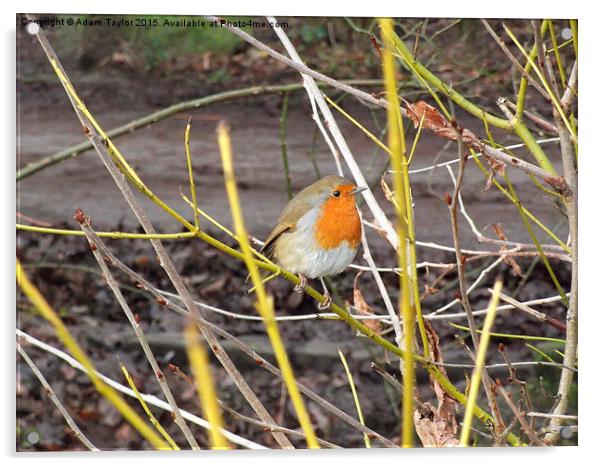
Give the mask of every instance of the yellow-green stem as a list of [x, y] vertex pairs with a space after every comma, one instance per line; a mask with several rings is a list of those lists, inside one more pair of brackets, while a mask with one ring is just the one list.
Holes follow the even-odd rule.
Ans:
[[477, 397], [480, 385], [482, 372], [485, 365], [486, 355], [490, 337], [490, 331], [494, 321], [498, 302], [502, 286], [502, 282], [498, 279], [495, 284], [487, 311], [476, 359], [476, 364], [471, 377], [468, 397], [460, 440], [460, 446], [467, 447], [472, 425], [472, 419], [474, 415]]
[[254, 259], [245, 226], [237, 190], [233, 164], [231, 142], [228, 129], [224, 122], [220, 122], [217, 130], [219, 147], [224, 171], [225, 183], [235, 228], [244, 260], [254, 286], [257, 299], [257, 309], [263, 320], [286, 386], [301, 426], [306, 437], [308, 448], [320, 448], [308, 413], [298, 388], [292, 368], [274, 316], [273, 298], [267, 295]]
[[65, 346], [76, 360], [84, 367], [89, 378], [97, 391], [115, 406], [123, 416], [138, 432], [156, 448], [162, 450], [171, 450], [170, 445], [163, 440], [125, 401], [116, 391], [106, 384], [97, 376], [94, 365], [73, 337], [58, 315], [47, 302], [36, 287], [28, 278], [18, 258], [16, 264], [16, 276], [17, 282], [25, 294], [40, 313], [54, 328], [58, 338]]
[[398, 256], [400, 268], [403, 272], [399, 275], [400, 281], [400, 308], [403, 321], [403, 350], [408, 354], [403, 360], [403, 375], [404, 381], [403, 388], [402, 417], [402, 446], [406, 448], [413, 446], [413, 431], [414, 389], [415, 385], [414, 362], [409, 355], [413, 350], [415, 313], [410, 298], [412, 292], [410, 281], [414, 271], [408, 270], [408, 227], [411, 223], [411, 205], [409, 211], [406, 197], [408, 192], [407, 179], [407, 165], [405, 139], [396, 83], [395, 68], [395, 63], [392, 51], [393, 45], [392, 40], [393, 28], [391, 19], [381, 19], [380, 23], [383, 42], [385, 46], [383, 52], [383, 71], [386, 93], [389, 104], [387, 112], [389, 126], [388, 139], [388, 145], [391, 151], [391, 164], [393, 172], [394, 189], [398, 216], [397, 231], [399, 238]]
[[200, 335], [195, 321], [191, 318], [185, 326], [184, 334], [188, 357], [194, 377], [199, 400], [203, 413], [210, 425], [210, 444], [212, 449], [222, 450], [232, 448], [222, 432], [223, 426], [223, 422], [213, 379], [210, 362], [206, 349], [201, 343], [199, 339]]

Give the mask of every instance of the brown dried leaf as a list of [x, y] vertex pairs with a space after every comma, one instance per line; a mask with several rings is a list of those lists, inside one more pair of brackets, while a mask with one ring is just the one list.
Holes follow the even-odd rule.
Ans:
[[[372, 316], [374, 314], [371, 307], [367, 303], [364, 298], [362, 293], [358, 285], [358, 279], [361, 274], [362, 273], [358, 273], [355, 278], [354, 282], [353, 301], [354, 306], [360, 314]], [[363, 322], [365, 326], [369, 328], [374, 331], [378, 335], [380, 335], [382, 331], [382, 327], [380, 321], [376, 319], [370, 319]]]
[[493, 179], [495, 175], [504, 176], [505, 174], [505, 169], [507, 165], [503, 162], [485, 154], [484, 156], [490, 168], [490, 171], [483, 193], [489, 190], [491, 186]]
[[407, 110], [408, 116], [413, 122], [416, 129], [422, 120], [422, 127], [429, 129], [439, 136], [454, 141], [458, 139], [458, 134], [460, 134], [464, 143], [474, 148], [480, 149], [481, 144], [475, 134], [468, 129], [464, 129], [450, 122], [434, 107], [421, 100], [414, 104], [404, 101]]
[[[430, 381], [438, 400], [437, 408], [428, 403], [424, 403], [421, 410], [416, 410], [414, 414], [414, 422], [417, 434], [425, 447], [439, 447], [456, 446], [460, 443], [457, 437], [457, 426], [456, 417], [457, 402], [447, 394], [436, 380], [431, 377]], [[438, 362], [443, 362], [443, 357], [440, 349], [438, 336], [428, 321], [424, 321], [430, 348], [430, 355], [433, 361]], [[445, 369], [441, 366], [441, 371], [445, 374]]]
[[425, 416], [416, 409], [414, 413], [414, 423], [416, 431], [424, 447], [454, 447], [459, 445], [459, 441], [456, 437], [450, 430], [448, 422], [437, 415], [436, 409], [429, 403], [424, 404], [425, 409], [429, 410], [431, 413]]

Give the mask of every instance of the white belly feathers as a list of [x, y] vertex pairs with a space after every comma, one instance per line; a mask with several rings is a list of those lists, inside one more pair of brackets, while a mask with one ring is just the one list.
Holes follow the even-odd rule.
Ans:
[[[352, 248], [347, 241], [342, 242], [338, 247], [326, 250], [317, 247], [314, 234], [314, 227], [317, 217], [320, 212], [319, 208], [312, 208], [298, 222], [294, 231], [283, 233], [276, 244], [274, 252], [276, 261], [284, 268], [295, 274], [300, 273], [312, 279], [341, 273], [352, 261], [356, 255], [358, 248]], [[300, 255], [299, 251], [306, 251]]]

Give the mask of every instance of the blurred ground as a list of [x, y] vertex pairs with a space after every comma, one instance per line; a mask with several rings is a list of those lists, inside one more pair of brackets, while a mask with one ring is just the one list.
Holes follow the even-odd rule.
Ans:
[[[180, 198], [179, 187], [188, 188], [182, 135], [189, 115], [194, 118], [191, 145], [200, 206], [224, 224], [231, 225], [215, 135], [215, 116], [226, 118], [231, 127], [237, 174], [248, 230], [260, 239], [267, 235], [287, 201], [283, 178], [279, 135], [282, 95], [246, 98], [181, 114], [115, 140], [118, 147], [156, 194], [189, 217], [189, 208]], [[55, 32], [56, 48], [83, 99], [106, 130], [176, 102], [253, 84], [299, 82], [298, 75], [238, 43], [228, 55], [213, 54], [168, 60], [156, 66], [128, 62], [127, 47], [89, 35], [76, 49]], [[18, 233], [18, 252], [33, 278], [105, 374], [122, 381], [116, 356], [137, 376], [141, 391], [158, 392], [147, 366], [83, 239]], [[281, 327], [300, 380], [350, 414], [356, 411], [335, 348], [347, 351], [369, 426], [392, 439], [398, 433], [398, 399], [369, 368], [371, 359], [387, 364], [379, 350], [357, 338], [343, 323], [326, 321], [284, 322]], [[92, 218], [95, 229], [136, 231], [137, 223], [94, 152], [89, 151], [76, 158], [43, 171], [18, 183], [18, 210], [25, 215], [57, 227], [78, 228], [71, 215], [77, 206]], [[18, 42], [18, 167], [84, 140], [80, 125], [36, 41], [19, 31]], [[478, 102], [491, 108], [499, 95], [512, 95], [507, 63], [493, 42], [483, 40], [482, 28], [471, 22], [439, 33], [423, 53], [435, 62], [434, 69], [451, 81], [460, 83], [476, 74], [475, 81], [463, 87]], [[84, 429], [103, 448], [141, 448], [141, 444], [112, 408], [92, 391], [84, 376], [52, 358], [31, 349], [35, 360]], [[196, 240], [168, 244], [177, 266], [197, 296], [206, 303], [241, 313], [254, 313], [239, 264]], [[313, 121], [304, 91], [290, 98], [286, 138], [293, 188], [295, 192], [317, 179], [316, 165], [322, 175], [336, 172], [334, 162]], [[28, 369], [19, 364], [18, 390], [19, 450], [77, 449], [80, 444], [66, 434], [62, 419], [47, 402]], [[381, 73], [367, 36], [322, 37], [317, 26], [309, 38], [297, 37], [302, 57], [313, 67], [339, 78], [376, 78]], [[440, 197], [454, 189], [446, 169], [412, 175], [417, 240], [452, 246], [448, 209]], [[485, 177], [469, 162], [463, 190], [465, 206], [478, 227], [493, 238], [492, 222], [501, 222], [509, 241], [532, 242], [514, 207], [493, 188], [484, 193]], [[130, 290], [127, 299], [142, 316], [146, 332], [156, 336], [159, 363], [187, 366], [179, 338], [182, 320]], [[386, 213], [393, 212], [378, 187], [381, 172], [387, 168], [387, 157], [345, 119], [336, 116], [347, 141]], [[508, 171], [523, 204], [564, 239], [568, 233], [564, 217], [521, 172]], [[281, 396], [281, 384], [237, 354], [234, 359], [263, 400], [288, 426], [294, 425], [291, 408]], [[109, 241], [117, 255], [160, 287], [169, 288], [148, 244], [142, 241]], [[521, 301], [557, 294], [543, 267], [536, 264], [526, 284], [502, 265], [506, 287]], [[456, 158], [456, 148], [425, 132], [420, 139], [411, 169]], [[364, 439], [338, 420], [327, 418], [309, 404], [321, 436], [349, 447], [361, 447]], [[271, 284], [279, 315], [314, 312], [313, 303], [293, 293], [287, 283], [278, 279]], [[211, 320], [263, 349], [263, 325], [211, 315]], [[538, 326], [518, 312], [498, 315], [496, 331], [557, 334], [555, 330]], [[341, 105], [376, 135], [384, 127], [385, 115], [345, 97]], [[56, 345], [52, 330], [22, 301], [18, 327]], [[446, 362], [468, 362], [467, 356], [451, 336], [459, 332], [443, 322], [433, 324], [443, 340]], [[439, 286], [440, 292], [424, 300], [426, 313], [452, 300], [458, 285], [452, 273]], [[222, 397], [233, 408], [250, 414], [220, 367], [216, 366]], [[396, 259], [389, 246], [370, 230], [369, 237], [376, 263], [392, 267]], [[154, 224], [163, 232], [180, 231], [172, 219], [141, 196]], [[229, 418], [226, 424], [238, 433], [270, 446], [271, 435]], [[194, 392], [179, 379], [171, 382], [183, 408], [197, 411]], [[350, 271], [332, 280], [340, 300], [351, 300], [354, 273]], [[382, 313], [382, 303], [371, 279], [366, 274], [358, 281], [367, 301]], [[477, 242], [463, 218], [460, 227], [464, 248], [492, 249]], [[453, 261], [452, 254], [420, 248], [418, 261]], [[482, 309], [489, 299], [485, 289], [493, 277], [471, 296], [475, 309]], [[512, 358], [534, 358], [524, 345], [507, 340]], [[564, 263], [553, 262], [562, 285], [569, 285], [570, 269]], [[456, 115], [461, 124], [484, 136], [484, 129], [463, 114]], [[393, 301], [398, 296], [395, 276], [384, 274]], [[510, 135], [494, 131], [497, 143], [511, 144], [517, 141]], [[559, 167], [558, 151], [553, 144], [544, 147], [551, 160]], [[41, 441], [33, 446], [24, 439], [32, 429], [40, 433]], [[546, 307], [548, 314], [563, 319], [561, 304]], [[545, 108], [535, 95], [526, 104], [545, 114]], [[432, 20], [430, 32], [441, 30], [450, 20]], [[466, 370], [450, 372], [461, 388]], [[520, 369], [519, 378], [533, 378], [535, 369]], [[431, 283], [437, 273], [422, 274], [421, 284]], [[480, 260], [471, 279], [491, 261]], [[526, 271], [531, 259], [518, 261]], [[514, 153], [529, 160], [529, 155], [519, 149]], [[171, 425], [167, 416], [162, 416], [163, 426]], [[409, 100], [428, 97], [412, 93]], [[395, 363], [386, 366], [392, 372], [398, 370]], [[556, 373], [548, 374], [553, 388]], [[542, 410], [550, 400], [541, 397]], [[537, 232], [542, 243], [551, 241]], [[255, 35], [270, 38], [264, 30]], [[421, 384], [428, 382], [420, 370]]]

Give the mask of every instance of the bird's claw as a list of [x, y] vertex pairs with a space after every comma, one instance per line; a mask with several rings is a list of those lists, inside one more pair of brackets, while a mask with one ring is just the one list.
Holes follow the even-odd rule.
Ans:
[[297, 285], [295, 285], [294, 290], [295, 292], [300, 293], [304, 292], [307, 286], [307, 279], [304, 275], [300, 274], [299, 275], [300, 283]]
[[329, 309], [332, 303], [332, 298], [329, 293], [326, 293], [325, 296], [326, 296], [326, 300], [323, 302], [318, 304], [317, 306], [320, 311], [323, 311]]

